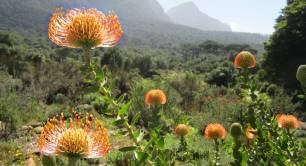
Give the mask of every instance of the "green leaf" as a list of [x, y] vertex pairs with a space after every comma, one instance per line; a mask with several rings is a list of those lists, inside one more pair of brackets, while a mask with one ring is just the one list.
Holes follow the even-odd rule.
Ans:
[[141, 163], [139, 163], [140, 165], [146, 161], [146, 159], [150, 156], [146, 153], [142, 152], [136, 152], [135, 155], [136, 159]]
[[135, 125], [136, 123], [136, 121], [137, 123], [140, 118], [140, 112], [138, 112], [138, 114], [137, 112], [135, 116], [134, 114], [132, 121], [131, 120], [131, 125]]
[[119, 111], [118, 114], [119, 116], [126, 115], [127, 114], [127, 110], [130, 108], [131, 102], [129, 102], [124, 105], [123, 106]]
[[124, 147], [119, 149], [119, 151], [124, 152], [133, 151], [137, 149], [137, 147], [135, 146], [127, 146], [129, 147]]
[[126, 121], [125, 119], [121, 119], [114, 121], [112, 124], [115, 126], [119, 126], [123, 125]]
[[137, 131], [133, 133], [133, 138], [138, 142], [139, 142], [143, 139], [144, 133], [140, 131]]
[[297, 97], [300, 99], [304, 99], [306, 97], [303, 95], [298, 95]]
[[162, 138], [160, 139], [159, 139], [157, 143], [157, 147], [161, 149], [162, 148], [164, 147], [164, 139]]

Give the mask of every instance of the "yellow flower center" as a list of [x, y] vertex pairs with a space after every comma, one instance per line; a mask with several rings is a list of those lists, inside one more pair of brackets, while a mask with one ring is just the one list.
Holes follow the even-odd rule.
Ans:
[[62, 137], [59, 140], [58, 145], [56, 151], [59, 154], [69, 155], [80, 156], [80, 157], [88, 155], [89, 151], [89, 142], [87, 138], [87, 134], [83, 129], [79, 128], [71, 128], [69, 129], [63, 133]]

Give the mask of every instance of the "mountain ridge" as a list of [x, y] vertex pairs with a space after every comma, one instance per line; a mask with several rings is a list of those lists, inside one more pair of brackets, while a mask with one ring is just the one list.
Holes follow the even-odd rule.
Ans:
[[178, 24], [187, 26], [203, 30], [214, 31], [232, 31], [229, 25], [226, 24], [222, 22], [217, 19], [210, 16], [201, 11], [200, 10], [192, 1], [190, 1], [178, 5], [168, 10], [167, 13], [173, 22]]
[[261, 45], [267, 38], [267, 36], [249, 33], [223, 32], [204, 31], [189, 27], [172, 23], [160, 4], [155, 0], [111, 0], [94, 0], [91, 1], [81, 0], [68, 1], [56, 0], [51, 1], [47, 0], [29, 0], [25, 1], [15, 0], [2, 0], [0, 3], [0, 29], [5, 30], [11, 30], [28, 35], [37, 35], [46, 36], [48, 26], [48, 22], [54, 8], [63, 6], [65, 8], [74, 8], [83, 7], [85, 8], [94, 7], [106, 13], [109, 11], [115, 11], [118, 15], [124, 31], [123, 46], [132, 47], [152, 47], [150, 48], [170, 47], [186, 43], [194, 43], [209, 40], [213, 40], [222, 43], [252, 44]]

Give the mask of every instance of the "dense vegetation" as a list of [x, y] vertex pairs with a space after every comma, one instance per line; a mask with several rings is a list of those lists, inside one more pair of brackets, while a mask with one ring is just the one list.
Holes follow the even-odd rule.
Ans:
[[305, 44], [306, 42], [306, 26], [305, 19], [306, 15], [305, 11], [306, 7], [306, 2], [303, 0], [296, 0], [294, 1], [288, 1], [289, 5], [284, 9], [281, 16], [277, 19], [276, 30], [273, 34], [270, 39], [265, 46], [266, 52], [264, 58], [263, 66], [266, 72], [266, 77], [275, 82], [286, 87], [286, 88], [295, 89], [298, 87], [298, 83], [295, 78], [295, 72], [299, 65], [306, 63], [306, 56], [305, 58], [306, 50]]
[[[86, 127], [90, 112], [99, 124], [107, 129], [110, 142], [110, 152], [102, 159], [80, 159], [77, 165], [96, 165], [100, 164], [121, 165], [255, 165], [302, 165], [306, 164], [305, 153], [305, 133], [302, 122], [299, 129], [295, 123], [291, 126], [283, 126], [279, 121], [286, 116], [275, 116], [279, 114], [295, 115], [300, 121], [305, 121], [305, 98], [299, 84], [294, 88], [300, 90], [294, 92], [281, 86], [282, 84], [265, 81], [269, 70], [262, 68], [261, 61], [257, 61], [256, 66], [240, 67], [233, 63], [240, 51], [248, 51], [260, 59], [260, 51], [252, 45], [209, 40], [201, 42], [185, 42], [155, 47], [159, 40], [151, 41], [152, 48], [136, 47], [98, 48], [91, 50], [92, 65], [84, 67], [82, 59], [83, 50], [55, 46], [46, 37], [28, 36], [12, 31], [0, 31], [0, 165], [16, 165], [51, 164], [55, 161], [59, 166], [71, 161], [62, 156], [45, 156], [37, 151], [37, 139], [44, 130], [42, 126], [53, 125], [54, 114], [62, 124], [63, 120], [80, 122], [79, 115], [83, 115]], [[164, 94], [158, 102], [150, 101], [148, 95], [151, 89], [161, 89]], [[222, 127], [216, 126], [223, 132], [215, 134], [209, 134], [210, 123], [220, 123], [228, 133], [226, 140]], [[297, 0], [288, 5], [291, 11], [299, 11], [305, 2]], [[274, 57], [268, 45], [264, 66], [269, 56]], [[271, 43], [279, 41], [277, 31], [271, 38]], [[122, 39], [127, 40], [134, 34], [129, 34]], [[276, 68], [272, 70], [277, 73], [284, 68]], [[302, 15], [297, 21], [303, 20]]]

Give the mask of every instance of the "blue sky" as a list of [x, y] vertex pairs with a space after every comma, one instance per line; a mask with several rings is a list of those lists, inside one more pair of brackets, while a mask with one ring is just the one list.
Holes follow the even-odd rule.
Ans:
[[281, 9], [285, 7], [286, 3], [286, 0], [158, 0], [165, 10], [184, 2], [193, 1], [200, 9], [200, 10], [209, 15], [220, 20], [221, 21], [230, 25], [233, 31], [246, 32], [259, 33], [266, 34], [270, 34], [274, 31], [275, 19], [280, 15]]

